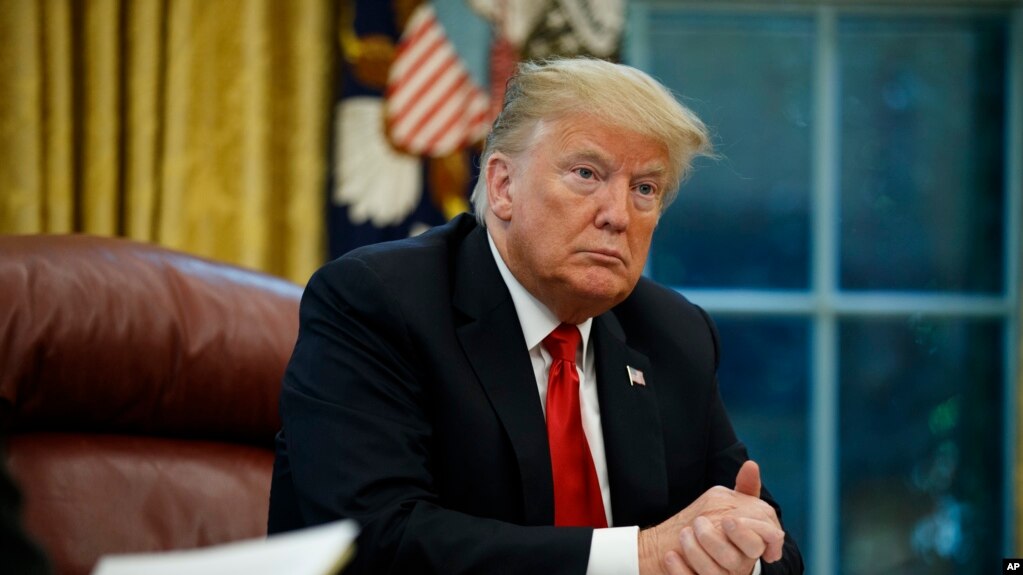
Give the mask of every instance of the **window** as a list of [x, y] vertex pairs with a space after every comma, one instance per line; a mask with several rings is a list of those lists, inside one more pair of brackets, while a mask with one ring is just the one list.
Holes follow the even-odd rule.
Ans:
[[656, 232], [647, 273], [704, 306], [718, 322], [723, 346], [722, 391], [738, 431], [762, 466], [766, 485], [784, 506], [786, 523], [804, 551], [808, 573], [987, 573], [1009, 552], [1013, 528], [1011, 485], [1016, 409], [1019, 231], [1023, 152], [1023, 10], [1017, 8], [926, 7], [903, 2], [891, 7], [842, 6], [632, 1], [625, 59], [662, 80], [710, 125], [721, 160], [701, 162]]

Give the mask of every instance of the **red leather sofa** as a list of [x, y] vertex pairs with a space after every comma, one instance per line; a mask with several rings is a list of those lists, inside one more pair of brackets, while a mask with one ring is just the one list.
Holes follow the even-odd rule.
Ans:
[[89, 574], [101, 554], [191, 548], [264, 535], [273, 455], [273, 437], [279, 426], [277, 403], [281, 377], [295, 341], [301, 287], [270, 276], [129, 240], [80, 236], [0, 236], [0, 432], [8, 467], [24, 496], [24, 526], [45, 549], [57, 574]]

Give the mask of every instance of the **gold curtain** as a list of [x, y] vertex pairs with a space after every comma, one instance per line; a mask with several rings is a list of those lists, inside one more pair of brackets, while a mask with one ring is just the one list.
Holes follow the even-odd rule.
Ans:
[[0, 0], [0, 127], [0, 233], [82, 233], [120, 235], [258, 269], [303, 283], [324, 258], [324, 184], [337, 15], [332, 0]]

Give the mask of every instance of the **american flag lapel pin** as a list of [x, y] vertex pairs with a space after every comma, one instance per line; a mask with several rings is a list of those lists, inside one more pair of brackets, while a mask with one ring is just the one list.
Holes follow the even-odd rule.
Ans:
[[627, 366], [627, 370], [630, 383], [633, 386], [637, 385], [644, 386], [646, 385], [643, 372], [630, 366]]

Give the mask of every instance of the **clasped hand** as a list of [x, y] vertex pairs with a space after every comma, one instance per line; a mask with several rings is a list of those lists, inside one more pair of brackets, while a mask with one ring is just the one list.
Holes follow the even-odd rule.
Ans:
[[746, 461], [737, 474], [735, 490], [720, 486], [712, 487], [686, 508], [657, 526], [640, 531], [639, 538], [640, 575], [750, 575], [758, 558], [768, 563], [780, 560], [785, 535], [774, 509], [760, 498], [761, 485], [759, 468], [754, 461]]

